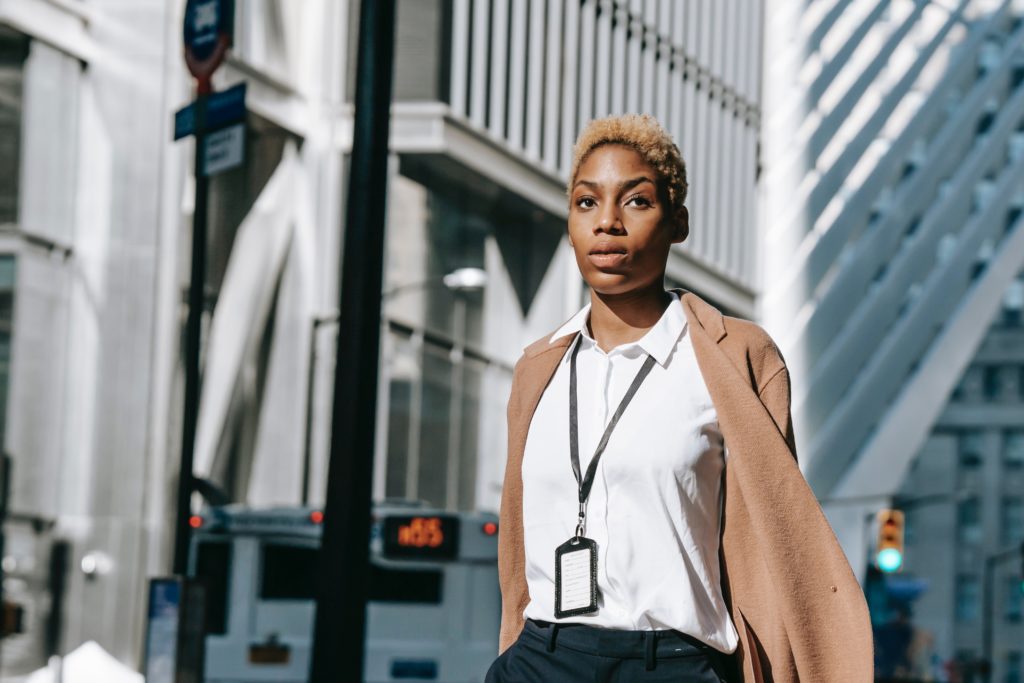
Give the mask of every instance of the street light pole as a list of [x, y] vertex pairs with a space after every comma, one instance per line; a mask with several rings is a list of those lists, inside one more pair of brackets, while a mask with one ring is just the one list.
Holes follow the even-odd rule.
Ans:
[[994, 579], [995, 569], [998, 564], [1012, 558], [1020, 556], [1021, 550], [1018, 546], [1002, 550], [987, 556], [985, 560], [982, 596], [983, 606], [982, 620], [983, 619], [982, 643], [983, 661], [986, 665], [984, 671], [984, 683], [991, 681], [992, 673], [994, 667], [993, 654], [993, 632], [992, 623], [994, 619], [994, 607], [992, 603], [994, 595]]
[[360, 7], [354, 127], [343, 256], [339, 328], [334, 377], [333, 421], [321, 550], [310, 681], [354, 682], [363, 681], [369, 566], [370, 513], [375, 437], [388, 154], [395, 15], [395, 0], [362, 0]]

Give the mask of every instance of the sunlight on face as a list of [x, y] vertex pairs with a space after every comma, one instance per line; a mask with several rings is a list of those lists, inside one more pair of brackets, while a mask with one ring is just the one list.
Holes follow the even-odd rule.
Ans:
[[580, 166], [572, 191], [567, 232], [583, 278], [594, 291], [604, 294], [621, 294], [662, 285], [667, 258], [671, 244], [683, 241], [683, 231], [669, 221], [670, 211], [657, 171], [633, 148], [619, 144], [605, 144], [594, 149]]

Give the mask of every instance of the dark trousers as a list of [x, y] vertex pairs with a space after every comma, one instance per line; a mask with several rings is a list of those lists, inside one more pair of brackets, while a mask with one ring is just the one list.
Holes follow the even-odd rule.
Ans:
[[601, 628], [580, 624], [552, 624], [528, 619], [517, 641], [495, 660], [486, 674], [485, 683], [575, 683], [683, 682], [690, 683], [731, 683], [740, 679], [733, 671], [733, 657], [678, 631], [632, 631]]

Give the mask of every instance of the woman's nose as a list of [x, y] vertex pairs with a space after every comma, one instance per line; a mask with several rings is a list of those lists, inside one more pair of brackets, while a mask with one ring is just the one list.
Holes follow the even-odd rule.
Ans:
[[608, 208], [599, 215], [594, 231], [595, 233], [602, 232], [617, 234], [624, 230], [620, 216], [615, 208]]

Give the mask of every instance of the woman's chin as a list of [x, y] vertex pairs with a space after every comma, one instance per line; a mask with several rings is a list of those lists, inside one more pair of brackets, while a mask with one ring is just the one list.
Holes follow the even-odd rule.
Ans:
[[585, 279], [590, 289], [598, 294], [611, 296], [623, 295], [647, 289], [652, 285], [648, 282], [640, 282], [626, 274], [616, 273], [599, 272], [589, 274]]

